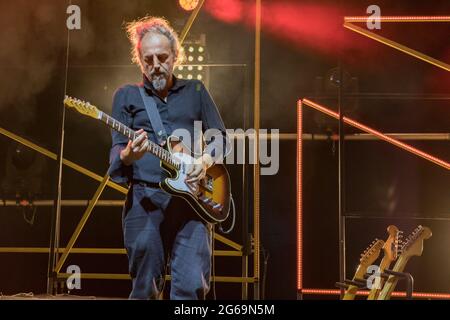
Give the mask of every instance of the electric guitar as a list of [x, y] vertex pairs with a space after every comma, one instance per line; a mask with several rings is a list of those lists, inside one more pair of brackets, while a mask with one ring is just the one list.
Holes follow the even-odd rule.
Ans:
[[[389, 225], [387, 229], [389, 236], [384, 245], [383, 248], [384, 255], [379, 267], [378, 271], [380, 274], [391, 265], [391, 263], [397, 259], [398, 253], [399, 239], [401, 236], [401, 232], [397, 227], [393, 225]], [[374, 283], [372, 288], [369, 293], [368, 300], [376, 300], [380, 292], [384, 282], [383, 278], [379, 277], [375, 283]]]
[[[378, 258], [381, 250], [384, 245], [384, 240], [375, 239], [372, 243], [361, 255], [360, 262], [354, 275], [353, 280], [364, 281], [364, 276], [367, 272], [367, 268], [375, 262]], [[350, 285], [345, 292], [345, 294], [342, 300], [354, 300], [356, 294], [358, 290], [358, 287], [354, 285]]]
[[[416, 256], [421, 256], [423, 251], [423, 241], [430, 238], [432, 235], [431, 229], [419, 225], [407, 238], [406, 242], [402, 245], [401, 252], [402, 252], [394, 266], [393, 271], [399, 272], [403, 272], [404, 268], [411, 257]], [[390, 299], [392, 293], [399, 279], [396, 276], [390, 275], [378, 297], [377, 300], [386, 300]]]
[[[167, 192], [172, 195], [180, 197], [187, 201], [190, 205], [203, 220], [209, 223], [219, 223], [225, 221], [229, 214], [231, 198], [231, 186], [229, 174], [223, 164], [216, 164], [212, 166], [207, 170], [205, 178], [200, 181], [198, 190], [192, 191], [185, 182], [187, 165], [193, 163], [194, 159], [189, 153], [189, 151], [177, 137], [172, 136], [167, 139], [166, 148], [160, 146], [152, 141], [148, 140], [149, 144], [147, 151], [160, 159], [160, 166], [169, 174], [169, 178], [166, 178], [159, 183], [160, 187]], [[81, 114], [100, 120], [111, 128], [132, 140], [137, 137], [136, 132], [100, 110], [90, 103], [66, 96], [63, 103], [68, 107], [76, 109]]]

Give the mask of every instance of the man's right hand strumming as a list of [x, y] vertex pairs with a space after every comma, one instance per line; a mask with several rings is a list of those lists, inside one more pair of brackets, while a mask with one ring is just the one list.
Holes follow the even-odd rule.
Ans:
[[135, 161], [141, 159], [145, 154], [149, 144], [147, 132], [145, 132], [142, 128], [135, 133], [139, 136], [133, 141], [129, 140], [127, 147], [120, 152], [120, 158], [125, 165], [131, 165]]

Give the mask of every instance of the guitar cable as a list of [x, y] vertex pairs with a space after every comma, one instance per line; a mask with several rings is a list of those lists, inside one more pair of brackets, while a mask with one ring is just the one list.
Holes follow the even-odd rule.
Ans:
[[[213, 224], [211, 229], [212, 231], [212, 276], [214, 280], [213, 283], [213, 299], [217, 301], [216, 290], [215, 267], [215, 257], [214, 253], [215, 249], [215, 242], [214, 238], [215, 232], [215, 227]], [[221, 224], [219, 224], [219, 228], [221, 232], [225, 234], [229, 234], [234, 228], [235, 224], [235, 215], [236, 217], [235, 211], [235, 207], [234, 200], [232, 194], [231, 195], [231, 202], [233, 210], [233, 217], [232, 224], [229, 230], [225, 231], [223, 229]]]
[[232, 193], [230, 196], [231, 198], [231, 203], [233, 211], [232, 219], [232, 223], [229, 229], [225, 231], [224, 229], [223, 231], [222, 225], [223, 224], [219, 223], [219, 229], [222, 233], [227, 234], [232, 233], [230, 232], [234, 229], [236, 218], [236, 214], [235, 205]]
[[213, 300], [217, 300], [216, 292], [216, 288], [215, 269], [215, 257], [214, 253], [215, 249], [215, 242], [214, 238], [215, 232], [215, 227], [213, 224], [211, 228], [212, 232], [211, 238], [212, 248], [212, 276], [214, 280], [213, 283]]

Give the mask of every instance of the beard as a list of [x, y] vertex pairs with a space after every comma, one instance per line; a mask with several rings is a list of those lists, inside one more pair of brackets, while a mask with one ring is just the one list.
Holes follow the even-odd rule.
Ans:
[[156, 74], [152, 74], [150, 78], [152, 84], [155, 90], [159, 92], [165, 90], [168, 83], [168, 75], [165, 73], [160, 73]]

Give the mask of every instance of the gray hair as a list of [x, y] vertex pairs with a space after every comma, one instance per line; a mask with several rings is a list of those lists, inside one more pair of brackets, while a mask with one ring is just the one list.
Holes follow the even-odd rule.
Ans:
[[132, 45], [131, 52], [132, 62], [138, 64], [143, 71], [142, 63], [140, 57], [140, 48], [142, 39], [147, 33], [151, 32], [163, 35], [170, 41], [171, 49], [175, 59], [175, 64], [181, 63], [182, 59], [181, 45], [176, 33], [165, 18], [146, 16], [144, 18], [127, 23], [126, 26], [127, 35]]

